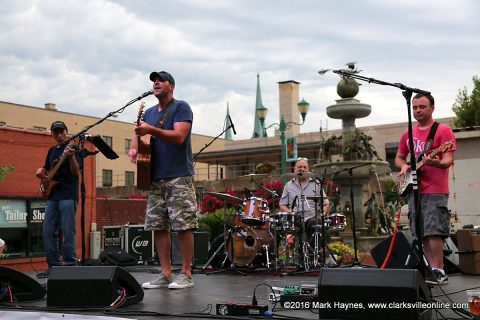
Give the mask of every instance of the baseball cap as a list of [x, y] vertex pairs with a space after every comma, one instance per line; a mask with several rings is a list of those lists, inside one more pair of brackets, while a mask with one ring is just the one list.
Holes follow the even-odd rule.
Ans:
[[61, 128], [68, 131], [67, 127], [63, 121], [56, 121], [54, 122], [53, 122], [51, 126], [51, 130], [49, 131], [53, 131], [58, 128]]
[[157, 77], [159, 78], [163, 81], [170, 81], [168, 82], [172, 85], [175, 85], [175, 81], [172, 75], [169, 73], [165, 71], [155, 72], [155, 71], [151, 73], [149, 78], [153, 83]]

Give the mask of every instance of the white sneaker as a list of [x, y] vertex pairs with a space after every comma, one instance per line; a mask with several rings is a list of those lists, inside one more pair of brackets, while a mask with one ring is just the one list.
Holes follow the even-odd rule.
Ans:
[[163, 273], [157, 278], [157, 279], [150, 282], [146, 282], [142, 284], [142, 288], [146, 289], [150, 289], [165, 288], [169, 286], [172, 282], [172, 280], [167, 278]]
[[180, 289], [192, 287], [194, 286], [194, 283], [193, 278], [189, 277], [188, 275], [182, 272], [182, 273], [179, 274], [175, 280], [176, 281], [171, 282], [168, 286], [169, 289]]

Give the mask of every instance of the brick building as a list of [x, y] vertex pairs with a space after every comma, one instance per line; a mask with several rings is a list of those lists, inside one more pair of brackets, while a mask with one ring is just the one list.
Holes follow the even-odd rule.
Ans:
[[[36, 169], [43, 166], [48, 149], [54, 142], [49, 132], [41, 132], [33, 130], [18, 129], [5, 127], [0, 127], [0, 166], [15, 164], [15, 168], [7, 174], [5, 178], [0, 184], [0, 237], [6, 241], [6, 248], [0, 261], [0, 265], [13, 266], [20, 271], [44, 269], [47, 267], [43, 249], [42, 228], [46, 202], [39, 192], [39, 181], [35, 176]], [[84, 211], [86, 256], [88, 259], [90, 252], [90, 246], [89, 235], [92, 222], [96, 221], [95, 156], [89, 156], [84, 161], [85, 204]], [[81, 230], [82, 206], [80, 201], [76, 215], [77, 239], [76, 243], [77, 257], [82, 258], [82, 234]], [[85, 147], [89, 149], [94, 147], [86, 143]]]

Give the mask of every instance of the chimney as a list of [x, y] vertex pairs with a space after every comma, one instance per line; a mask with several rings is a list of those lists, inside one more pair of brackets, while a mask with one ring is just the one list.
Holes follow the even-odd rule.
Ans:
[[48, 110], [57, 111], [56, 104], [54, 103], [45, 103], [45, 109]]
[[[278, 82], [279, 86], [279, 93], [280, 121], [282, 114], [284, 117], [286, 123], [292, 121], [300, 124], [300, 115], [298, 111], [299, 91], [299, 82], [292, 80]], [[285, 136], [297, 136], [300, 132], [300, 127], [295, 125], [288, 128], [285, 132]]]

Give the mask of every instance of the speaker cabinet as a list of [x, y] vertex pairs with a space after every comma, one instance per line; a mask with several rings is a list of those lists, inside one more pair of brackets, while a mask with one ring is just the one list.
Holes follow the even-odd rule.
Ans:
[[[402, 232], [398, 232], [396, 236], [395, 242], [389, 261], [386, 266], [386, 268], [416, 268], [419, 264], [419, 257], [418, 250], [415, 248], [411, 250], [414, 237], [408, 233]], [[388, 251], [392, 237], [391, 236], [381, 242], [375, 247], [370, 251], [373, 259], [375, 260], [376, 264], [380, 267], [383, 263]], [[408, 265], [406, 263], [409, 253], [413, 253], [410, 257]]]
[[3, 290], [10, 288], [14, 299], [17, 301], [25, 301], [42, 299], [46, 295], [46, 290], [36, 281], [30, 277], [16, 270], [8, 268], [9, 267], [0, 266], [0, 297], [1, 297], [0, 301], [10, 301], [10, 297], [9, 292], [3, 292]]
[[[431, 293], [419, 271], [412, 269], [380, 269], [366, 268], [336, 269], [322, 268], [319, 274], [318, 292], [320, 305], [319, 310], [320, 319], [411, 319], [431, 319], [431, 309], [424, 309], [413, 307], [407, 308], [405, 304], [414, 304], [418, 302], [431, 302]], [[371, 303], [384, 304], [375, 306]]]
[[[203, 266], [208, 259], [209, 245], [209, 232], [194, 232], [194, 248], [192, 256], [192, 266], [195, 267]], [[182, 265], [182, 259], [180, 251], [178, 236], [176, 232], [171, 233], [172, 242], [171, 257], [172, 265]]]
[[124, 289], [126, 293], [125, 301], [123, 305], [129, 305], [137, 303], [143, 300], [144, 292], [134, 277], [124, 269], [116, 266], [75, 266], [70, 267], [52, 267], [50, 273], [47, 284], [48, 288], [47, 302], [47, 306], [62, 307], [104, 307], [108, 306], [115, 301]]

